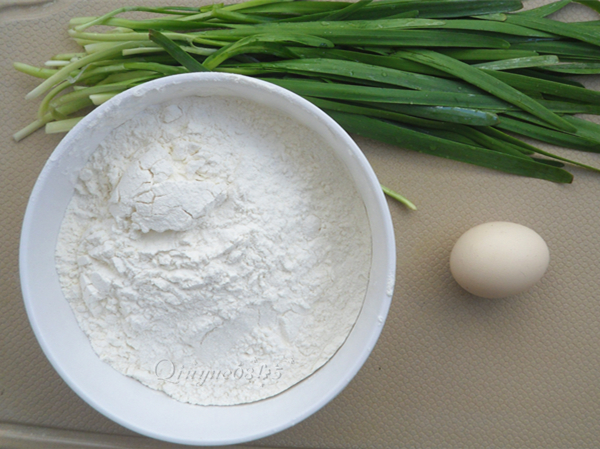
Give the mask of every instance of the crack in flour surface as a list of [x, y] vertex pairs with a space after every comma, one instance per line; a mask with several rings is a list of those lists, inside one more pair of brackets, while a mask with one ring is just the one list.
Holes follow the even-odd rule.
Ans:
[[365, 208], [344, 166], [318, 135], [281, 113], [248, 101], [224, 97], [192, 97], [149, 107], [113, 131], [100, 144], [79, 174], [74, 194], [63, 221], [56, 249], [56, 263], [61, 285], [79, 323], [99, 357], [120, 372], [184, 402], [202, 405], [231, 405], [257, 401], [281, 393], [321, 368], [344, 343], [359, 314], [366, 292], [371, 261], [371, 235]]

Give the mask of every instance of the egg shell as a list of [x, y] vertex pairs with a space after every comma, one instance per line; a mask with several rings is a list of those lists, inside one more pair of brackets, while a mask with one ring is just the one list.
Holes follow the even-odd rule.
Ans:
[[486, 298], [501, 298], [511, 296], [528, 290], [542, 278], [549, 266], [549, 249], [543, 238], [530, 228], [516, 223], [498, 221], [478, 225], [464, 233], [457, 241], [450, 255], [450, 270], [457, 283], [474, 295]]

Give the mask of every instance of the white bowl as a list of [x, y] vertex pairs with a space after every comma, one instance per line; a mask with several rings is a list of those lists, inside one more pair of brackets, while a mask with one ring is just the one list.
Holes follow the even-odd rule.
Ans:
[[[20, 244], [20, 274], [25, 306], [34, 332], [45, 354], [58, 373], [77, 394], [99, 412], [125, 427], [147, 436], [175, 443], [199, 445], [233, 444], [265, 437], [294, 425], [320, 409], [346, 386], [367, 359], [379, 336], [389, 308], [395, 279], [395, 244], [390, 213], [376, 177], [363, 154], [343, 129], [328, 116], [309, 102], [282, 88], [252, 78], [222, 73], [192, 73], [159, 79], [126, 91], [94, 110], [63, 139], [45, 165], [32, 192], [25, 215]], [[346, 165], [365, 204], [372, 234], [372, 262], [366, 298], [358, 319], [344, 344], [322, 368], [298, 384], [276, 396], [249, 404], [230, 406], [197, 406], [179, 402], [118, 372], [98, 358], [80, 327], [61, 289], [55, 267], [55, 248], [62, 219], [74, 191], [75, 179], [91, 153], [111, 130], [150, 105], [191, 95], [202, 96], [220, 95], [244, 98], [289, 115], [315, 131], [331, 146], [340, 162]]]

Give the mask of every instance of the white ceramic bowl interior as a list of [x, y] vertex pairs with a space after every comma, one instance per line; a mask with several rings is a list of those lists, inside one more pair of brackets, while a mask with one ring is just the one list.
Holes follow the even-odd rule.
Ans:
[[[20, 246], [20, 274], [25, 305], [34, 332], [45, 354], [58, 373], [77, 394], [96, 410], [125, 427], [144, 435], [176, 443], [195, 445], [217, 445], [244, 442], [267, 436], [296, 424], [321, 408], [345, 387], [362, 366], [378, 339], [389, 308], [395, 277], [395, 243], [389, 210], [376, 177], [366, 159], [348, 134], [328, 116], [309, 102], [286, 90], [269, 83], [238, 75], [211, 73], [192, 73], [159, 79], [126, 91], [94, 110], [63, 139], [46, 163], [33, 189], [25, 215]], [[372, 234], [372, 264], [366, 298], [358, 319], [346, 341], [330, 361], [308, 378], [281, 394], [255, 403], [232, 406], [196, 406], [179, 402], [118, 372], [98, 358], [78, 324], [61, 290], [55, 268], [54, 253], [61, 222], [74, 190], [75, 179], [91, 153], [110, 131], [150, 105], [191, 96], [233, 96], [251, 100], [289, 115], [318, 133], [329, 144], [354, 180], [366, 207]]]

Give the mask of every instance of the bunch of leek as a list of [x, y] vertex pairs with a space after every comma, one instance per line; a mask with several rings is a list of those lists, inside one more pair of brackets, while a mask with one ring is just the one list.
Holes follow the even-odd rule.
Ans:
[[[57, 54], [41, 68], [15, 62], [16, 70], [44, 79], [26, 98], [42, 98], [37, 119], [13, 136], [17, 141], [44, 126], [47, 132], [66, 132], [83, 117], [77, 115], [131, 87], [164, 76], [195, 71], [219, 71], [257, 77], [296, 92], [328, 113], [349, 132], [417, 151], [511, 173], [563, 183], [572, 182], [572, 174], [564, 169], [565, 162], [596, 171], [600, 170], [544, 151], [518, 138], [523, 136], [581, 151], [600, 152], [600, 125], [581, 119], [576, 114], [600, 114], [600, 92], [591, 91], [570, 76], [600, 74], [600, 21], [565, 23], [547, 17], [568, 5], [572, 0], [561, 0], [526, 12], [520, 0], [360, 0], [356, 3], [332, 1], [251, 0], [232, 5], [214, 4], [201, 7], [124, 7], [98, 17], [82, 17], [71, 19], [68, 34], [82, 49], [80, 53]], [[577, 1], [600, 12], [599, 0]]]

